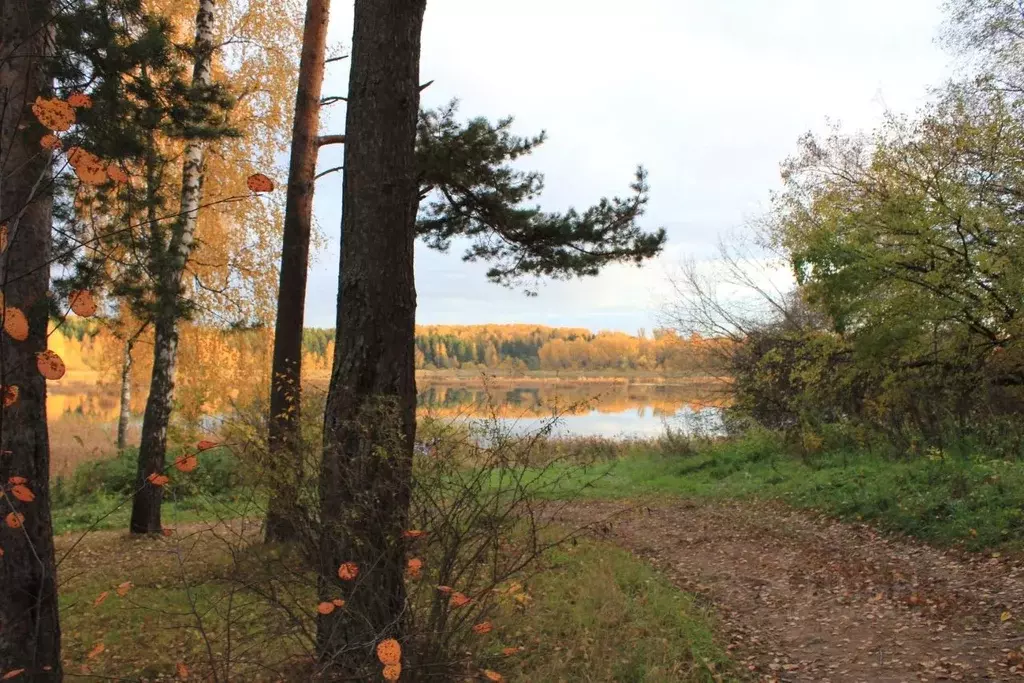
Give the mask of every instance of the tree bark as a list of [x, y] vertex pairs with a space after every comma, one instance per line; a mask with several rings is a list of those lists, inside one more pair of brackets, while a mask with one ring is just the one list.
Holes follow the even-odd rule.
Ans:
[[319, 117], [330, 0], [308, 0], [306, 11], [296, 99], [282, 246], [279, 292], [273, 352], [269, 432], [269, 465], [273, 489], [268, 508], [265, 531], [267, 542], [292, 541], [296, 535], [294, 502], [297, 498], [297, 487], [304, 465], [299, 444], [301, 412], [301, 355], [313, 201], [318, 150]]
[[161, 508], [163, 488], [147, 482], [148, 475], [164, 470], [168, 428], [172, 407], [178, 338], [176, 317], [164, 315], [156, 322], [154, 337], [154, 358], [149, 393], [143, 418], [143, 425], [139, 451], [137, 473], [130, 526], [130, 532], [134, 534], [162, 533]]
[[130, 405], [131, 399], [131, 371], [133, 363], [132, 352], [137, 335], [125, 341], [121, 373], [120, 405], [117, 432], [117, 449], [120, 454], [127, 448], [127, 432], [131, 415]]
[[[159, 310], [156, 316], [153, 367], [150, 390], [144, 415], [130, 528], [131, 533], [158, 533], [162, 531], [160, 504], [162, 500], [162, 489], [147, 482], [149, 475], [164, 470], [168, 427], [173, 399], [174, 377], [178, 338], [177, 324], [181, 314], [179, 304], [182, 276], [191, 252], [201, 199], [205, 145], [200, 139], [187, 142], [184, 153], [179, 219], [174, 224], [164, 257], [158, 268], [157, 294]], [[212, 62], [216, 0], [200, 0], [197, 12], [192, 86], [212, 84]]]
[[[416, 299], [413, 266], [417, 196], [415, 141], [419, 96], [420, 37], [426, 0], [356, 0], [347, 116], [343, 190], [343, 268], [339, 278], [337, 348], [327, 401], [320, 485], [322, 531], [318, 588], [321, 599], [343, 596], [347, 607], [318, 617], [318, 653], [322, 666], [334, 676], [367, 676], [380, 671], [373, 654], [373, 645], [384, 637], [402, 637], [405, 627], [404, 551], [401, 532], [407, 527], [415, 421], [414, 332]], [[338, 570], [343, 562], [355, 562], [361, 569], [357, 582], [339, 581]]]
[[0, 332], [0, 385], [19, 387], [17, 402], [0, 409], [0, 482], [6, 483], [13, 476], [24, 477], [36, 498], [31, 502], [21, 502], [8, 492], [0, 501], [0, 518], [12, 513], [25, 515], [20, 529], [0, 522], [0, 546], [5, 551], [0, 563], [0, 675], [23, 668], [19, 681], [61, 681], [60, 639], [49, 487], [49, 457], [45, 380], [36, 368], [36, 354], [47, 349], [47, 303], [51, 234], [50, 153], [40, 153], [39, 140], [45, 132], [33, 117], [29, 107], [38, 95], [47, 95], [44, 57], [52, 51], [51, 31], [45, 27], [52, 11], [49, 0], [3, 0], [0, 4], [0, 225], [7, 224], [9, 245], [0, 258], [0, 285], [6, 306], [20, 309], [28, 318], [29, 336], [21, 342]]

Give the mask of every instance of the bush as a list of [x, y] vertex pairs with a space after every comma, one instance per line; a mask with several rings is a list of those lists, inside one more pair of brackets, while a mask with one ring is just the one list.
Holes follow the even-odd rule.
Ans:
[[[114, 458], [87, 462], [78, 466], [70, 477], [56, 479], [52, 487], [54, 507], [69, 507], [101, 496], [128, 497], [134, 493], [137, 468], [138, 449], [133, 446]], [[200, 454], [200, 467], [181, 480], [180, 492], [186, 495], [205, 495], [214, 496], [228, 493], [242, 484], [242, 468], [239, 461], [228, 448], [216, 448]], [[182, 448], [168, 450], [167, 458], [169, 473], [173, 482], [176, 471], [169, 464], [185, 453]]]

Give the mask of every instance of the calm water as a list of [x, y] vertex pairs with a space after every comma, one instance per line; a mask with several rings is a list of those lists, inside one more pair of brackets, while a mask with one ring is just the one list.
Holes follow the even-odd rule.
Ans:
[[[721, 394], [714, 385], [686, 384], [636, 384], [591, 382], [525, 383], [485, 385], [478, 383], [423, 384], [419, 387], [418, 412], [422, 416], [476, 423], [494, 421], [504, 429], [519, 433], [537, 431], [554, 422], [553, 433], [559, 435], [617, 437], [651, 437], [663, 433], [667, 424], [675, 429], [692, 430], [695, 426], [714, 431], [719, 424]], [[74, 451], [84, 448], [90, 452], [95, 446], [105, 451], [113, 438], [118, 414], [117, 394], [108, 390], [85, 390], [68, 386], [51, 388], [47, 402], [52, 440], [69, 443]], [[136, 434], [145, 400], [137, 394], [133, 399], [133, 421]]]
[[551, 426], [553, 434], [563, 436], [597, 436], [615, 438], [637, 438], [659, 436], [668, 426], [689, 432], [695, 429], [717, 432], [720, 428], [721, 395], [712, 386], [652, 384], [540, 384], [484, 387], [477, 385], [429, 385], [419, 393], [419, 414], [465, 421], [469, 423], [496, 422], [500, 429], [520, 433], [535, 432]]

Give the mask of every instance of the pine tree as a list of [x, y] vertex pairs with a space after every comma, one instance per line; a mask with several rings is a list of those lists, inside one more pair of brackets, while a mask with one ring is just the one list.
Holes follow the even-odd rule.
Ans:
[[[51, 248], [50, 230], [53, 201], [50, 164], [51, 152], [39, 147], [43, 135], [49, 133], [33, 116], [31, 108], [37, 97], [50, 96], [47, 59], [54, 54], [51, 38], [53, 5], [47, 0], [6, 0], [0, 4], [0, 170], [0, 294], [3, 298], [5, 331], [0, 333], [0, 482], [10, 482], [12, 477], [21, 477], [30, 494], [6, 494], [3, 500], [0, 546], [5, 552], [0, 565], [0, 671], [24, 670], [24, 681], [62, 681], [56, 574], [50, 508], [48, 431], [46, 417], [46, 380], [37, 369], [36, 354], [47, 350], [47, 297]], [[23, 315], [28, 329], [18, 329], [8, 316]]]

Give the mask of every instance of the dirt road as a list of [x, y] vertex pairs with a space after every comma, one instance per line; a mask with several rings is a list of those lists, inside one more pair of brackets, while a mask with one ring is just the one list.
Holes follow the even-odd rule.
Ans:
[[942, 551], [903, 539], [887, 538], [866, 526], [841, 524], [771, 504], [681, 502], [638, 507], [629, 503], [601, 501], [576, 504], [560, 513], [561, 520], [574, 525], [606, 519], [593, 529], [596, 536], [617, 543], [658, 566], [680, 587], [711, 602], [739, 668], [755, 681], [882, 682], [949, 680], [1012, 681], [1024, 677], [1024, 558]]

